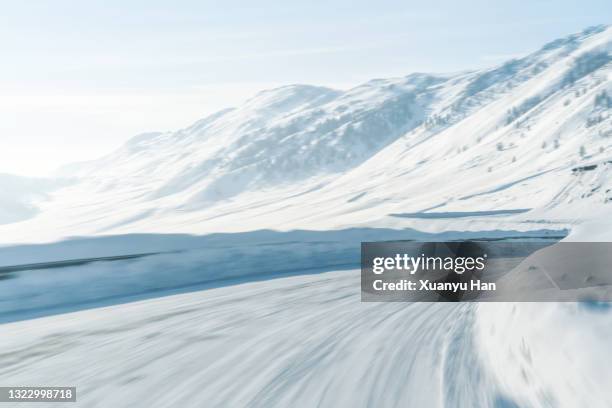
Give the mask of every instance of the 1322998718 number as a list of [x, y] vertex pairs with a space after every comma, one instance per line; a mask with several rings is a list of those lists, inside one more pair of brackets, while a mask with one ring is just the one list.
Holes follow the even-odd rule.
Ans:
[[76, 402], [76, 387], [0, 387], [0, 402], [38, 401], [45, 402], [51, 402], [55, 401], [60, 402]]

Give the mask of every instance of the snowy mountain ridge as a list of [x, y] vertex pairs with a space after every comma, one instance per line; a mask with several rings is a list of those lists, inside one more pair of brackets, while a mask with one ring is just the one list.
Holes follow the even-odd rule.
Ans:
[[304, 85], [291, 85], [259, 93], [239, 107], [220, 111], [176, 132], [152, 133], [136, 136], [117, 151], [98, 160], [68, 167], [63, 172], [79, 181], [53, 193], [37, 215], [25, 221], [0, 226], [6, 241], [43, 240], [69, 236], [143, 232], [180, 232], [199, 233], [253, 229], [332, 229], [350, 226], [407, 227], [430, 231], [510, 228], [521, 231], [552, 223], [561, 228], [584, 221], [585, 209], [607, 211], [612, 200], [612, 98], [611, 75], [612, 27], [598, 26], [553, 42], [531, 54], [490, 69], [446, 75], [413, 74], [400, 78], [373, 80], [347, 91]]
[[[611, 406], [610, 304], [585, 297], [579, 302], [504, 302], [498, 303], [362, 302], [360, 242], [415, 239], [424, 242], [483, 239], [559, 239], [571, 228], [570, 240], [612, 241], [612, 84], [612, 28], [601, 26], [549, 43], [535, 53], [489, 69], [445, 75], [414, 74], [400, 78], [374, 80], [346, 91], [297, 84], [259, 93], [241, 106], [221, 111], [176, 132], [154, 132], [137, 135], [116, 151], [97, 160], [65, 166], [57, 179], [29, 179], [0, 174], [0, 316], [3, 350], [0, 361], [7, 387], [35, 384], [78, 384], [81, 405], [202, 406], [315, 406], [542, 407]], [[610, 265], [610, 252], [598, 251], [580, 266]], [[515, 278], [521, 267], [508, 271], [504, 278]]]

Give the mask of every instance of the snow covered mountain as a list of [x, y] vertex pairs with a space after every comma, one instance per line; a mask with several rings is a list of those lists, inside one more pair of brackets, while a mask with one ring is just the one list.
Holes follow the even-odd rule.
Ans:
[[[346, 91], [297, 84], [263, 92], [236, 108], [223, 110], [177, 132], [141, 134], [100, 160], [64, 166], [54, 181], [0, 175], [0, 244], [26, 242], [30, 244], [0, 247], [0, 320], [1, 326], [0, 378], [6, 386], [58, 383], [78, 386], [81, 406], [202, 406], [202, 400], [213, 406], [360, 406], [374, 403], [380, 406], [483, 407], [610, 407], [612, 397], [608, 384], [612, 369], [608, 343], [612, 332], [608, 303], [361, 303], [359, 243], [364, 240], [514, 238], [573, 229], [568, 239], [612, 241], [612, 27], [601, 26], [550, 43], [534, 53], [490, 69], [445, 75], [414, 74], [401, 78], [374, 80]], [[590, 262], [609, 265], [608, 253]], [[85, 238], [37, 245], [77, 235]]]
[[598, 26], [550, 43], [530, 55], [490, 69], [444, 75], [414, 74], [399, 78], [373, 80], [346, 91], [297, 84], [262, 92], [237, 108], [223, 110], [176, 132], [137, 135], [114, 153], [95, 161], [68, 166], [59, 173], [78, 180], [54, 193], [28, 219], [0, 226], [3, 242], [55, 240], [66, 236], [151, 232], [229, 232], [262, 229], [334, 229], [355, 226], [413, 228], [424, 231], [513, 229], [526, 230], [551, 225], [560, 229], [585, 221], [593, 211], [607, 213], [612, 205], [612, 27]]

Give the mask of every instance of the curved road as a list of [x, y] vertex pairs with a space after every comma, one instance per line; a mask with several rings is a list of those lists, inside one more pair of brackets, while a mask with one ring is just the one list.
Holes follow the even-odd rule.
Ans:
[[473, 343], [474, 305], [429, 303], [360, 303], [359, 270], [290, 277], [244, 284], [1, 325], [0, 348], [0, 386], [48, 385], [77, 387], [78, 402], [67, 407], [463, 407], [516, 407], [507, 396], [502, 395], [481, 364]]

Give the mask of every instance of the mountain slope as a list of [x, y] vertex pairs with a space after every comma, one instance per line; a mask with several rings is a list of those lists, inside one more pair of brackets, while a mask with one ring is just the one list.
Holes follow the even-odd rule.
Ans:
[[0, 225], [19, 222], [35, 216], [38, 212], [38, 204], [47, 199], [51, 192], [69, 184], [71, 182], [66, 179], [47, 179], [26, 177], [7, 174], [0, 174]]
[[583, 221], [583, 209], [612, 205], [612, 130], [610, 112], [612, 105], [611, 66], [612, 28], [601, 26], [549, 43], [535, 53], [491, 69], [447, 75], [414, 74], [401, 78], [374, 80], [344, 92], [314, 86], [295, 85], [262, 92], [238, 108], [221, 111], [177, 132], [139, 135], [117, 151], [96, 161], [71, 167], [69, 172], [81, 181], [56, 193], [37, 216], [25, 222], [4, 226], [6, 241], [32, 240], [32, 231], [38, 231], [37, 239], [53, 239], [65, 236], [136, 232], [187, 232], [238, 231], [263, 228], [287, 229], [300, 228], [329, 229], [359, 225], [438, 230], [540, 229], [542, 223], [555, 223], [560, 228]]

